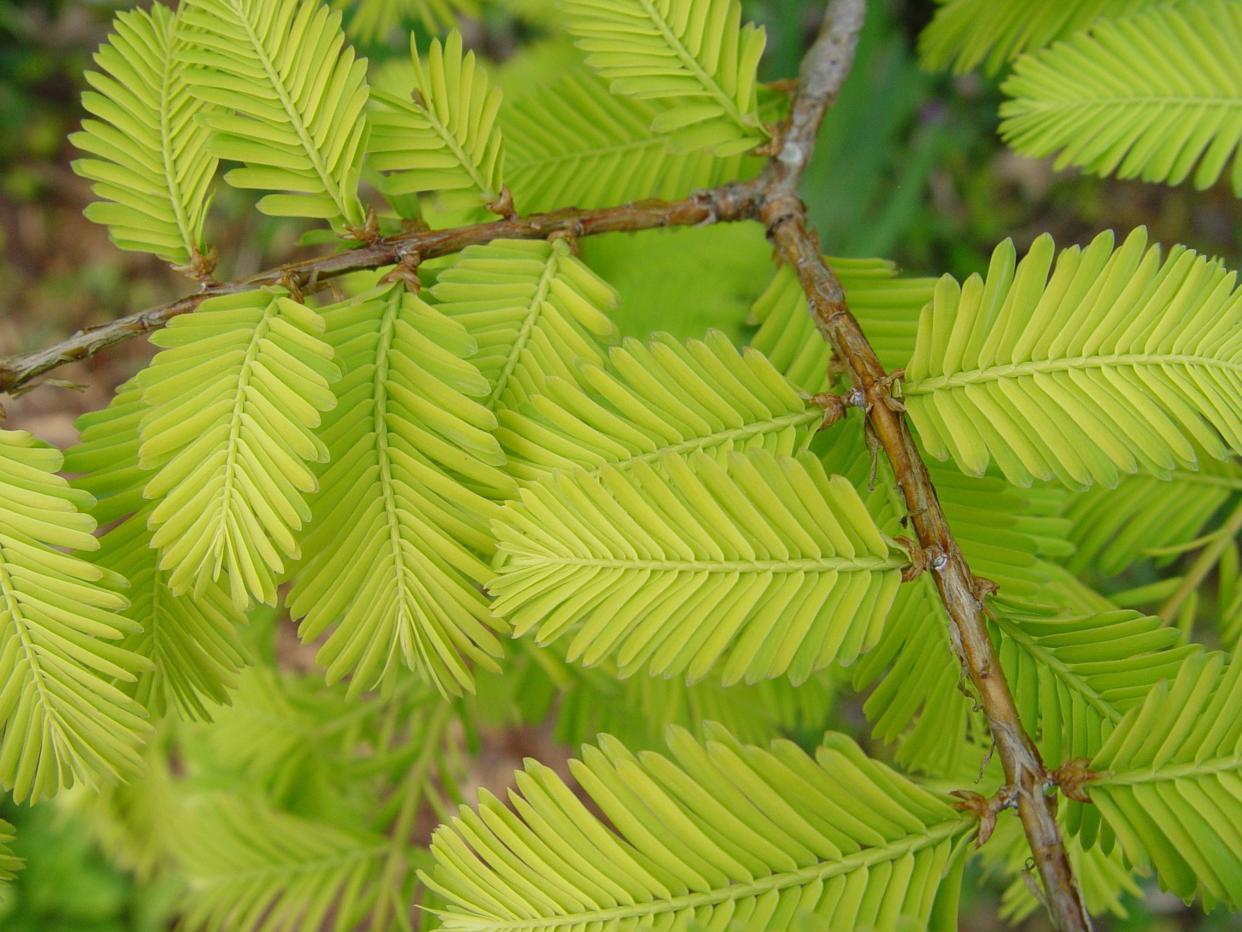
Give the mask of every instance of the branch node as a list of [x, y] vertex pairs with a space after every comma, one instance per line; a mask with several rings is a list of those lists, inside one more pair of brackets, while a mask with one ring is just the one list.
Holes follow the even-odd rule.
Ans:
[[282, 274], [278, 283], [287, 290], [291, 298], [299, 303], [303, 303], [305, 296], [303, 290], [308, 283], [305, 275], [300, 271], [293, 269], [286, 269]]
[[979, 821], [974, 847], [979, 848], [989, 840], [995, 829], [997, 815], [1004, 809], [1017, 809], [1017, 788], [1011, 785], [1002, 786], [991, 798], [969, 790], [955, 790], [950, 793], [957, 801], [952, 804], [954, 808], [975, 815]]
[[843, 395], [832, 392], [821, 392], [810, 396], [810, 402], [824, 410], [824, 416], [819, 429], [824, 429], [836, 423], [844, 417], [846, 410], [851, 404], [851, 394]]
[[406, 244], [397, 247], [396, 253], [398, 260], [392, 270], [385, 274], [381, 280], [384, 284], [403, 282], [407, 290], [412, 293], [417, 294], [421, 291], [421, 282], [418, 271], [422, 258], [417, 248], [412, 245]]
[[900, 413], [906, 410], [904, 404], [893, 390], [895, 386], [899, 386], [901, 380], [904, 376], [904, 369], [898, 368], [884, 376], [875, 383], [875, 389], [881, 402], [891, 411]]
[[985, 577], [972, 576], [972, 593], [977, 601], [982, 605], [987, 598], [996, 594], [999, 590], [998, 585], [992, 580]]
[[518, 218], [515, 210], [512, 194], [507, 185], [503, 185], [498, 196], [491, 201], [485, 204], [488, 210], [502, 217], [506, 220], [514, 220]]
[[576, 257], [580, 257], [581, 251], [579, 237], [583, 235], [585, 231], [580, 224], [576, 223], [568, 227], [558, 228], [549, 233], [546, 239], [551, 244], [564, 241], [572, 254]]
[[1102, 778], [1103, 774], [1089, 770], [1090, 758], [1081, 757], [1069, 760], [1053, 771], [1049, 776], [1052, 784], [1059, 788], [1067, 798], [1082, 803], [1091, 803], [1088, 791], [1088, 783]]
[[197, 247], [193, 248], [190, 262], [184, 265], [172, 265], [173, 270], [198, 280], [203, 288], [213, 282], [212, 275], [218, 263], [219, 255], [216, 246], [209, 246], [205, 252], [200, 252]]
[[917, 578], [930, 569], [936, 571], [943, 569], [948, 563], [948, 556], [939, 545], [933, 544], [927, 547], [922, 547], [915, 541], [907, 537], [899, 536], [894, 539], [908, 551], [911, 561], [909, 565], [902, 570], [901, 578], [903, 582], [910, 582]]
[[367, 245], [371, 245], [379, 241], [381, 237], [378, 219], [374, 207], [368, 207], [366, 218], [362, 226], [346, 226], [343, 238]]

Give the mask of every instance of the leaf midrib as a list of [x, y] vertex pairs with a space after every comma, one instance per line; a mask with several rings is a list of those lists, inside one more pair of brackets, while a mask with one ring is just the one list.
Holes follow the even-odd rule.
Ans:
[[236, 471], [240, 468], [237, 462], [238, 448], [241, 442], [240, 433], [246, 398], [246, 389], [249, 383], [252, 368], [260, 344], [266, 336], [277, 298], [272, 295], [263, 311], [263, 316], [255, 325], [244, 357], [239, 367], [226, 442], [226, 458], [222, 468], [223, 472], [222, 486], [218, 501], [217, 516], [218, 528], [217, 537], [212, 546], [212, 579], [218, 578], [223, 565], [228, 533], [227, 515], [231, 512]]
[[560, 257], [555, 248], [551, 248], [535, 290], [528, 304], [526, 313], [506, 357], [505, 362], [485, 403], [486, 408], [494, 412], [500, 406], [499, 402], [507, 390], [510, 381], [517, 367], [523, 352], [542, 316], [542, 310], [560, 263]]
[[551, 929], [563, 926], [584, 927], [590, 924], [684, 912], [737, 900], [756, 898], [770, 892], [804, 886], [901, 858], [934, 846], [968, 830], [974, 823], [973, 819], [957, 817], [934, 825], [925, 830], [881, 846], [869, 847], [844, 857], [791, 871], [776, 873], [745, 884], [731, 884], [703, 893], [692, 893], [657, 901], [534, 919], [505, 920], [494, 917], [447, 912], [446, 918], [462, 921], [447, 928], [469, 929], [478, 932], [507, 932], [511, 930]]
[[397, 284], [388, 296], [376, 349], [373, 380], [374, 402], [372, 427], [376, 441], [375, 449], [379, 472], [378, 479], [383, 500], [395, 580], [398, 621], [405, 621], [409, 596], [405, 575], [400, 533], [401, 523], [395, 498], [387, 419], [389, 360], [397, 312], [400, 306], [404, 285]]
[[960, 389], [969, 385], [1013, 379], [1033, 377], [1037, 375], [1086, 369], [1158, 367], [1169, 365], [1233, 370], [1242, 378], [1242, 362], [1188, 354], [1133, 354], [1106, 354], [1031, 361], [958, 371], [950, 374], [930, 376], [902, 383], [902, 397], [914, 397], [948, 389]]
[[746, 136], [754, 136], [754, 127], [746, 122], [740, 110], [732, 99], [719, 85], [713, 75], [709, 74], [689, 51], [650, 0], [641, 0], [644, 10], [653, 24], [660, 32], [668, 46], [673, 49], [678, 58], [725, 111], [733, 122], [743, 130]]
[[1113, 785], [1133, 785], [1162, 782], [1167, 782], [1196, 777], [1203, 777], [1235, 770], [1242, 771], [1242, 754], [1228, 757], [1214, 758], [1205, 761], [1171, 766], [1155, 770], [1149, 769], [1115, 772], [1110, 771], [1105, 774], [1099, 785], [1103, 788]]
[[1077, 673], [1051, 649], [1044, 646], [1035, 638], [1022, 630], [1020, 626], [1003, 616], [998, 616], [996, 622], [1003, 635], [1017, 644], [1039, 664], [1053, 671], [1060, 681], [1069, 686], [1108, 721], [1115, 723], [1122, 718], [1122, 712], [1106, 700], [1102, 694], [1091, 686], [1087, 678]]
[[657, 449], [633, 454], [623, 459], [619, 458], [598, 464], [583, 464], [589, 472], [596, 473], [607, 467], [624, 470], [638, 463], [655, 463], [668, 454], [688, 454], [711, 447], [720, 446], [761, 434], [766, 434], [822, 421], [824, 414], [822, 409], [809, 405], [806, 409], [750, 422], [738, 427], [727, 428], [658, 447]]
[[0, 534], [0, 590], [5, 608], [17, 633], [26, 663], [31, 672], [38, 697], [39, 706], [48, 715], [54, 731], [53, 745], [55, 753], [59, 758], [64, 737], [69, 730], [56, 705], [50, 698], [45, 680], [46, 674], [38, 660], [36, 649], [30, 640], [27, 620], [22, 612], [16, 589], [8, 569], [9, 559], [5, 553], [4, 538]]
[[269, 58], [259, 36], [255, 34], [250, 20], [234, 0], [230, 6], [242, 25], [254, 51], [294, 130], [326, 194], [337, 208], [340, 218], [347, 223], [357, 219], [350, 216], [348, 206], [339, 199], [335, 184], [322, 160], [321, 155], [309, 135], [300, 114], [290, 98], [278, 72]]
[[506, 569], [512, 571], [529, 565], [610, 568], [703, 574], [742, 573], [853, 572], [878, 572], [901, 568], [907, 564], [903, 561], [879, 556], [846, 557], [832, 556], [775, 560], [649, 560], [617, 558], [586, 558], [522, 554], [513, 558]]
[[172, 131], [170, 127], [170, 102], [174, 96], [173, 77], [181, 66], [174, 55], [175, 36], [171, 28], [165, 37], [164, 56], [161, 72], [160, 106], [159, 111], [161, 154], [164, 165], [165, 186], [168, 192], [176, 223], [186, 250], [186, 262], [193, 262], [198, 251], [198, 244], [184, 205], [175, 156], [172, 147]]
[[1115, 106], [1134, 107], [1154, 105], [1205, 105], [1227, 109], [1242, 108], [1242, 96], [1166, 95], [1120, 95], [1106, 96], [1047, 99], [1028, 97], [1014, 97], [1009, 104], [1020, 104], [1027, 110], [1053, 110]]
[[[451, 130], [440, 121], [431, 105], [420, 106], [416, 103], [410, 105], [421, 111], [436, 134], [449, 149], [478, 190], [481, 197], [494, 196], [498, 193], [490, 190], [487, 180], [483, 177], [481, 169], [465, 150]], [[432, 100], [430, 88], [420, 87], [420, 91], [428, 101]], [[468, 100], [464, 106], [470, 107]], [[496, 131], [493, 126], [492, 131]]]

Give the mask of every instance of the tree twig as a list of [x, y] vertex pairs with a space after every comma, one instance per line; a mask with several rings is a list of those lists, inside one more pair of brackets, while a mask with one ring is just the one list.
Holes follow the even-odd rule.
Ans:
[[891, 464], [921, 547], [938, 549], [945, 558], [932, 573], [953, 626], [950, 633], [961, 662], [978, 693], [1043, 884], [1050, 913], [1058, 929], [1079, 931], [1092, 928], [1072, 873], [1056, 819], [1056, 797], [1047, 795], [1050, 779], [1036, 746], [1024, 729], [986, 627], [983, 583], [974, 577], [948, 525], [928, 473], [898, 402], [891, 395], [891, 381], [847, 304], [840, 282], [823, 260], [817, 236], [808, 227], [805, 207], [795, 192], [811, 153], [819, 124], [847, 74], [863, 18], [866, 0], [831, 0], [823, 31], [802, 62], [799, 89], [779, 148], [764, 175], [765, 187], [758, 211], [783, 259], [796, 271], [818, 330], [846, 364], [855, 387], [864, 393], [869, 423]]
[[440, 230], [419, 231], [378, 241], [363, 247], [273, 268], [241, 281], [210, 285], [193, 294], [78, 332], [51, 346], [31, 353], [0, 358], [0, 393], [12, 394], [36, 378], [70, 362], [87, 358], [110, 346], [163, 327], [172, 318], [192, 311], [208, 298], [294, 281], [303, 293], [315, 292], [340, 275], [398, 264], [408, 255], [417, 255], [420, 261], [459, 252], [469, 246], [501, 239], [542, 239], [559, 234], [578, 237], [607, 233], [754, 219], [758, 180], [711, 188], [676, 201], [647, 200], [613, 207], [586, 210], [570, 209]]

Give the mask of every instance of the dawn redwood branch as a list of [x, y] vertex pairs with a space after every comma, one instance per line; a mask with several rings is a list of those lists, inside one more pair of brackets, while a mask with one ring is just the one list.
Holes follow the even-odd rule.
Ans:
[[1044, 887], [1048, 909], [1058, 930], [1090, 930], [1091, 924], [1073, 876], [1056, 819], [1056, 797], [1048, 794], [1050, 779], [1035, 744], [1024, 730], [987, 629], [984, 601], [990, 585], [975, 578], [953, 536], [900, 404], [891, 394], [892, 381], [850, 310], [838, 279], [823, 260], [818, 236], [808, 227], [805, 206], [795, 193], [826, 109], [835, 98], [851, 64], [865, 9], [865, 0], [833, 0], [828, 5], [824, 29], [804, 59], [789, 122], [775, 154], [763, 176], [764, 188], [758, 212], [783, 259], [796, 271], [818, 330], [844, 363], [855, 386], [863, 394], [869, 426], [890, 461], [921, 548], [934, 558], [929, 562], [941, 599], [952, 621], [950, 636], [960, 661], [977, 692]]
[[59, 343], [31, 353], [0, 358], [0, 394], [16, 392], [36, 378], [70, 362], [87, 358], [107, 347], [163, 327], [172, 318], [192, 311], [207, 298], [279, 284], [291, 285], [306, 293], [324, 288], [330, 280], [343, 274], [458, 253], [467, 247], [500, 239], [545, 239], [556, 234], [574, 238], [605, 233], [727, 222], [755, 218], [757, 181], [737, 182], [698, 192], [677, 201], [648, 200], [599, 209], [569, 209], [439, 230], [420, 231], [387, 238], [358, 248], [276, 267], [237, 282], [215, 283], [170, 302], [79, 331]]
[[891, 392], [891, 381], [847, 305], [840, 283], [822, 260], [817, 236], [809, 229], [797, 188], [811, 157], [819, 126], [850, 70], [865, 12], [865, 0], [831, 0], [822, 31], [803, 60], [798, 89], [773, 155], [760, 178], [707, 190], [678, 201], [649, 201], [593, 210], [569, 209], [442, 230], [422, 231], [386, 239], [355, 249], [275, 268], [239, 282], [210, 285], [193, 294], [78, 333], [57, 344], [37, 352], [0, 359], [0, 393], [10, 393], [63, 364], [91, 356], [103, 348], [157, 329], [211, 297], [280, 283], [314, 292], [339, 275], [457, 253], [469, 246], [502, 238], [539, 239], [755, 219], [763, 221], [782, 258], [796, 270], [818, 330], [837, 352], [864, 398], [869, 425], [892, 465], [921, 547], [935, 558], [930, 563], [941, 598], [952, 621], [951, 638], [961, 662], [978, 693], [1043, 882], [1049, 909], [1059, 930], [1089, 930], [1090, 922], [1073, 878], [1055, 817], [1055, 798], [1045, 792], [1053, 784], [1036, 747], [1024, 730], [986, 628], [983, 584], [973, 576], [951, 532], [909, 428]]

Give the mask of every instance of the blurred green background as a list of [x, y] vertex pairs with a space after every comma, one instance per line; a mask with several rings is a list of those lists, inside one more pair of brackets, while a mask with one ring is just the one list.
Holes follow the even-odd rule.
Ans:
[[[1053, 172], [1048, 163], [1019, 158], [996, 139], [996, 83], [977, 74], [958, 78], [921, 72], [912, 48], [935, 7], [930, 0], [873, 0], [854, 71], [825, 128], [803, 192], [828, 253], [893, 258], [910, 274], [981, 272], [995, 243], [1011, 235], [1021, 250], [1040, 232], [1051, 232], [1060, 243], [1081, 242], [1100, 230], [1148, 225], [1156, 242], [1183, 243], [1237, 265], [1242, 241], [1242, 212], [1226, 186], [1199, 192]], [[100, 0], [0, 1], [0, 355], [42, 346], [71, 331], [173, 297], [187, 286], [156, 260], [115, 250], [103, 231], [80, 216], [90, 191], [68, 168], [74, 154], [65, 137], [78, 126], [83, 75], [114, 11], [134, 5]], [[690, 335], [712, 326], [740, 332], [747, 307], [771, 274], [770, 252], [755, 226], [728, 226], [592, 240], [583, 245], [587, 261], [622, 290], [626, 332], [640, 335], [656, 325]], [[110, 866], [71, 812], [51, 806], [17, 807], [4, 802], [0, 814], [17, 826], [16, 850], [28, 866], [0, 896], [0, 928], [8, 932], [91, 932], [164, 929], [173, 913], [177, 890], [137, 881]], [[8, 426], [21, 426], [62, 447], [74, 441], [73, 418], [106, 403], [112, 387], [132, 373], [150, 351], [136, 341], [58, 373], [59, 380], [10, 403]], [[258, 216], [244, 195], [220, 187], [213, 216], [214, 240], [226, 246], [222, 275], [242, 276], [298, 255], [298, 229]], [[808, 0], [746, 0], [747, 14], [768, 28], [765, 79], [790, 77], [817, 24], [822, 4]], [[466, 30], [468, 39], [497, 61], [506, 91], [530, 78], [520, 60], [503, 63], [540, 30], [513, 11], [542, 6], [530, 0], [496, 0]], [[1141, 916], [1100, 926], [1133, 931], [1239, 927], [1226, 917], [1198, 920], [1173, 899], [1148, 898]], [[962, 928], [998, 929], [996, 891], [988, 888], [968, 896]], [[373, 62], [401, 54], [398, 41], [365, 48]], [[1036, 917], [1023, 928], [1046, 928]]]

